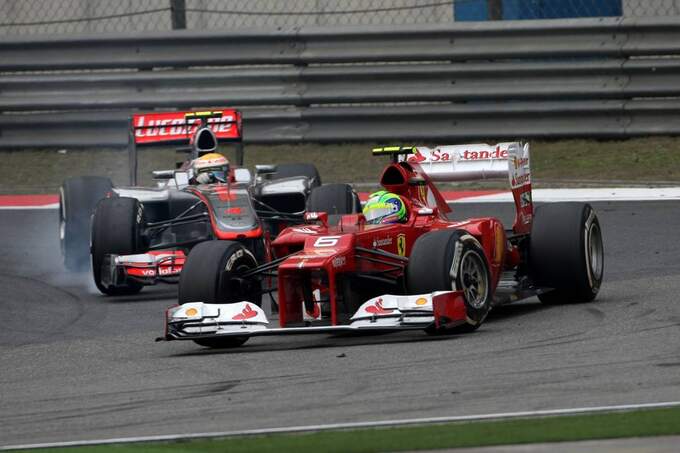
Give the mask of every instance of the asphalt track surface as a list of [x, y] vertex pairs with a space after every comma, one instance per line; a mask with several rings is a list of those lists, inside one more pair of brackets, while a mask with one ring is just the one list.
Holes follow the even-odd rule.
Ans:
[[[164, 308], [173, 303], [177, 287], [165, 285], [146, 289], [138, 296], [112, 298], [99, 295], [86, 276], [65, 273], [57, 247], [57, 210], [0, 211], [0, 446], [20, 444], [372, 421], [672, 401], [680, 398], [680, 201], [593, 203], [605, 234], [605, 282], [596, 303], [546, 307], [535, 299], [496, 309], [477, 333], [433, 338], [419, 332], [363, 337], [298, 336], [253, 338], [240, 349], [213, 351], [188, 342], [154, 343], [154, 338], [162, 333]], [[456, 218], [493, 213], [508, 221], [513, 208], [508, 205], [456, 205]]]

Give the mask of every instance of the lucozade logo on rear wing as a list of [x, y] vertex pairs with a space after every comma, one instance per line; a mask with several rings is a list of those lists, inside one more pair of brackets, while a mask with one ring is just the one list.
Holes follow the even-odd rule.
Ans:
[[134, 114], [132, 120], [132, 124], [134, 131], [135, 143], [140, 144], [187, 141], [201, 124], [201, 118], [205, 116], [208, 124], [218, 140], [239, 140], [241, 136], [240, 126], [241, 120], [240, 112], [232, 109], [204, 112], [157, 112]]

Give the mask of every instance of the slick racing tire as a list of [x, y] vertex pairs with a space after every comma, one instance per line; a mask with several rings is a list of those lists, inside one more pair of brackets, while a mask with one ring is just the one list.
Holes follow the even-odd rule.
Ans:
[[596, 213], [588, 203], [548, 203], [536, 207], [530, 239], [529, 258], [530, 275], [535, 285], [555, 289], [545, 293], [539, 294], [538, 298], [545, 303], [582, 303], [594, 300], [600, 288], [604, 269], [604, 250], [601, 229]]
[[409, 260], [406, 273], [409, 294], [424, 294], [439, 291], [463, 290], [467, 317], [467, 322], [457, 327], [440, 330], [429, 329], [427, 333], [461, 333], [476, 330], [484, 321], [491, 307], [492, 295], [489, 267], [483, 250], [477, 240], [464, 230], [440, 230], [424, 234], [415, 241]]
[[[233, 241], [212, 240], [200, 243], [193, 248], [189, 254], [180, 275], [179, 288], [179, 303], [195, 302], [214, 303], [227, 303], [238, 302], [246, 300], [261, 307], [261, 282], [255, 278], [242, 279], [238, 276], [243, 272], [257, 267], [257, 262], [253, 254], [240, 243]], [[194, 340], [198, 345], [216, 348], [236, 347], [241, 345], [247, 341], [248, 337], [226, 337]]]
[[326, 212], [329, 216], [329, 224], [336, 224], [342, 214], [361, 213], [361, 204], [357, 194], [349, 184], [340, 184], [329, 184], [314, 188], [311, 192], [307, 201], [307, 212]]
[[106, 254], [126, 255], [138, 253], [145, 249], [141, 236], [141, 231], [144, 220], [144, 212], [141, 204], [137, 199], [126, 197], [103, 198], [97, 206], [92, 222], [92, 241], [91, 250], [93, 278], [97, 287], [104, 295], [128, 295], [138, 293], [144, 287], [138, 282], [129, 282], [124, 285], [113, 287], [107, 287], [102, 284], [102, 265]]
[[276, 165], [276, 171], [273, 176], [273, 179], [279, 179], [291, 177], [305, 176], [309, 178], [311, 183], [310, 187], [314, 188], [315, 187], [321, 186], [321, 178], [317, 168], [313, 164], [305, 163], [285, 163]]
[[60, 246], [65, 268], [71, 271], [85, 271], [89, 266], [90, 224], [91, 217], [97, 204], [113, 187], [109, 178], [94, 176], [82, 176], [65, 179], [60, 189], [59, 196], [59, 228]]

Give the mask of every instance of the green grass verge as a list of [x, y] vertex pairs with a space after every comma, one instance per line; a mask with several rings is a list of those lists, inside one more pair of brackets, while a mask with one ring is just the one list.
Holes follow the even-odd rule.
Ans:
[[352, 453], [385, 452], [548, 442], [669, 435], [680, 434], [680, 408], [668, 408], [628, 412], [477, 422], [471, 422], [396, 428], [368, 429], [236, 438], [131, 444], [124, 444], [51, 449], [50, 452], [97, 452], [101, 453], [162, 452], [260, 452], [283, 453], [325, 452]]
[[[536, 187], [583, 186], [595, 186], [599, 185], [618, 186], [654, 184], [680, 185], [680, 137], [648, 137], [639, 139], [601, 141], [589, 140], [532, 141], [532, 171]], [[118, 185], [127, 184], [128, 162], [126, 151], [106, 149], [86, 150], [28, 150], [0, 151], [0, 193], [55, 193], [65, 177], [80, 175], [107, 175]], [[374, 144], [369, 143], [355, 144], [321, 145], [310, 144], [266, 146], [251, 145], [246, 147], [246, 167], [261, 163], [310, 162], [318, 167], [324, 182], [376, 183], [387, 159], [372, 157], [370, 151]], [[183, 157], [170, 148], [148, 148], [140, 151], [139, 172], [142, 185], [151, 184], [150, 170], [174, 168], [174, 163]], [[488, 183], [464, 185], [466, 187], [489, 187]]]

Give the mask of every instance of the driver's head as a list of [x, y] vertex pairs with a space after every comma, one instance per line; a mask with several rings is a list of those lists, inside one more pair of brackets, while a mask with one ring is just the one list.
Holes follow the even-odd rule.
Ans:
[[226, 183], [229, 176], [229, 162], [227, 158], [220, 154], [216, 153], [208, 153], [194, 160], [193, 165], [194, 178], [197, 184], [206, 184], [219, 182]]
[[384, 224], [402, 222], [407, 221], [407, 209], [405, 203], [399, 195], [382, 190], [370, 195], [368, 200], [364, 206], [363, 211], [364, 216], [368, 224]]

